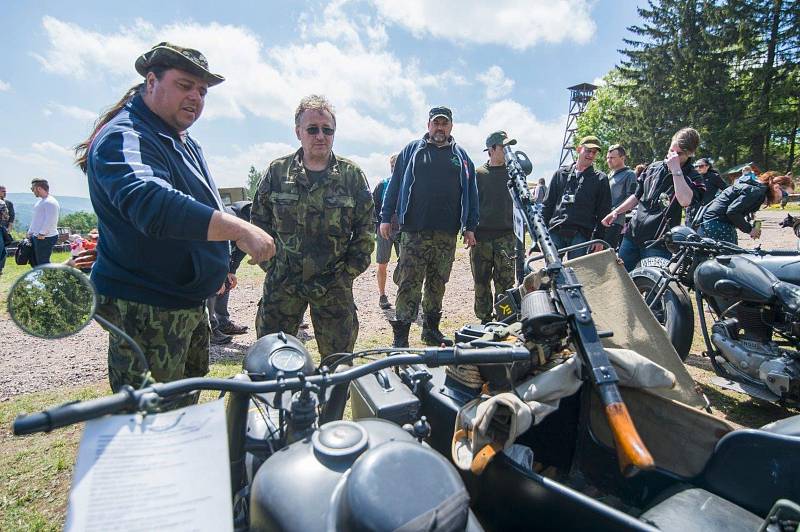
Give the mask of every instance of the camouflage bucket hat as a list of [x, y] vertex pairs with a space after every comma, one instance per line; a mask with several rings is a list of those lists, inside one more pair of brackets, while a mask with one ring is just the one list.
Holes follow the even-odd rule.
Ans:
[[208, 70], [208, 63], [204, 55], [197, 50], [179, 46], [166, 42], [162, 42], [138, 57], [135, 63], [135, 68], [139, 74], [145, 77], [150, 67], [157, 66], [162, 66], [180, 69], [203, 79], [211, 86], [217, 85], [225, 80], [223, 76], [212, 73]]
[[518, 142], [514, 139], [509, 139], [507, 133], [504, 131], [496, 131], [489, 135], [486, 140], [486, 149], [482, 150], [487, 152], [489, 147], [496, 145], [506, 146], [509, 145], [514, 145]]

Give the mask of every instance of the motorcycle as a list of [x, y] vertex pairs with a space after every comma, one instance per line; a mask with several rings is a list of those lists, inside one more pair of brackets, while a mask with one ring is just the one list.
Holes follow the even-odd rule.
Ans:
[[652, 264], [643, 264], [631, 273], [631, 277], [656, 317], [664, 326], [669, 337], [682, 359], [688, 355], [694, 332], [694, 308], [686, 290], [693, 290], [700, 324], [708, 357], [717, 376], [711, 380], [714, 384], [767, 401], [795, 406], [800, 400], [800, 353], [797, 349], [800, 342], [800, 253], [788, 251], [747, 250], [733, 244], [701, 237], [688, 227], [679, 226], [666, 233], [663, 241], [674, 257]]
[[[399, 368], [397, 379], [419, 399], [419, 410], [436, 428], [426, 441], [458, 465], [478, 518], [487, 530], [783, 530], [794, 530], [800, 520], [800, 486], [795, 480], [800, 477], [800, 416], [779, 421], [757, 430], [742, 429], [702, 411], [704, 403], [684, 365], [630, 279], [611, 251], [591, 254], [568, 262], [569, 280], [561, 286], [560, 265], [542, 218], [526, 197], [524, 180], [513, 174], [515, 154], [506, 147], [506, 159], [516, 206], [522, 207], [530, 233], [546, 255], [546, 267], [530, 274], [505, 301], [513, 309], [505, 323], [466, 326], [457, 333], [456, 341], [477, 344], [520, 339], [536, 356], [525, 366], [426, 369], [411, 365]], [[574, 393], [564, 395], [548, 416], [534, 411], [532, 425], [513, 440], [518, 452], [495, 452], [497, 441], [489, 442], [464, 468], [458, 448], [464, 433], [477, 432], [484, 423], [463, 424], [469, 404], [485, 405], [498, 393], [507, 391], [520, 397], [537, 368], [544, 376], [556, 371], [565, 348], [578, 354], [582, 383]], [[674, 388], [648, 391], [624, 387], [619, 390], [652, 463], [632, 468], [604, 415], [607, 411], [593, 374], [598, 370], [580, 354], [588, 348], [581, 338], [585, 325], [595, 329], [605, 348], [629, 347], [675, 374]], [[386, 405], [385, 392], [398, 387], [395, 381], [352, 387], [354, 419], [392, 414], [400, 409]], [[500, 439], [514, 432], [512, 423], [505, 423], [492, 432]], [[618, 294], [625, 304], [616, 306], [608, 294]], [[594, 281], [583, 286], [578, 280], [588, 278]]]
[[[170, 410], [201, 390], [217, 391], [228, 395], [225, 413], [227, 452], [230, 486], [229, 529], [279, 531], [348, 530], [483, 530], [468, 506], [469, 497], [454, 467], [422, 441], [431, 430], [424, 417], [404, 427], [381, 419], [320, 422], [322, 408], [329, 398], [328, 390], [397, 365], [428, 367], [453, 364], [506, 363], [530, 359], [527, 348], [508, 344], [483, 348], [464, 347], [412, 349], [372, 349], [337, 360], [337, 364], [373, 357], [370, 362], [333, 373], [325, 366], [314, 372], [309, 353], [295, 337], [280, 333], [261, 338], [244, 359], [244, 371], [230, 379], [194, 378], [150, 385], [146, 379], [138, 390], [126, 385], [119, 393], [97, 399], [67, 403], [39, 413], [18, 416], [13, 423], [13, 433], [18, 436], [51, 430], [90, 420], [119, 418], [126, 436], [130, 435], [136, 414], [145, 418], [142, 424], [163, 431], [179, 423], [182, 416], [199, 405]], [[77, 332], [94, 318], [95, 298], [90, 280], [78, 271], [62, 265], [46, 265], [30, 271], [13, 285], [8, 301], [12, 317], [25, 331], [50, 337], [66, 335], [68, 327]], [[135, 504], [122, 497], [111, 504], [161, 505], [165, 493], [146, 484], [139, 487]], [[73, 514], [83, 510], [70, 508], [67, 524], [84, 523], [87, 528], [94, 515], [116, 513], [112, 507], [100, 512], [85, 511], [80, 518]], [[105, 439], [90, 460], [98, 460], [118, 448]], [[198, 511], [208, 498], [203, 492], [194, 494], [187, 512]], [[73, 490], [91, 476], [85, 471], [74, 479]], [[159, 416], [181, 414], [166, 423], [159, 423]], [[148, 522], [157, 529], [161, 524], [148, 514]], [[145, 357], [136, 345], [142, 363], [147, 376]], [[126, 508], [135, 518], [137, 509]], [[147, 478], [163, 473], [155, 470]], [[200, 522], [199, 529], [212, 526]]]

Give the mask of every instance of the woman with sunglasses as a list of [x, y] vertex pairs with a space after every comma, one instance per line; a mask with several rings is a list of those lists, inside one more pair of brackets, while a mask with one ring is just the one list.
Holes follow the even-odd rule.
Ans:
[[705, 188], [699, 205], [692, 205], [686, 209], [685, 224], [691, 226], [696, 227], [700, 222], [700, 220], [695, 221], [694, 219], [701, 207], [708, 204], [722, 191], [730, 185], [724, 180], [713, 166], [710, 158], [701, 158], [693, 165], [702, 178], [702, 182]]
[[708, 206], [702, 213], [698, 233], [704, 236], [736, 244], [738, 241], [736, 229], [748, 234], [754, 239], [760, 238], [761, 228], [755, 223], [751, 223], [755, 213], [764, 205], [770, 205], [780, 202], [783, 193], [793, 191], [794, 187], [791, 177], [784, 175], [778, 175], [774, 171], [764, 173], [757, 177], [757, 182], [737, 182], [720, 193]]

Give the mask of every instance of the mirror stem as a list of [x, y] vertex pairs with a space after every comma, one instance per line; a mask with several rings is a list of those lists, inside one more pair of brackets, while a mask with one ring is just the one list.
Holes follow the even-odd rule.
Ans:
[[131, 347], [137, 356], [143, 369], [143, 375], [147, 375], [149, 372], [149, 365], [141, 348], [130, 336], [118, 327], [99, 315], [95, 314], [94, 319], [104, 327], [123, 338]]

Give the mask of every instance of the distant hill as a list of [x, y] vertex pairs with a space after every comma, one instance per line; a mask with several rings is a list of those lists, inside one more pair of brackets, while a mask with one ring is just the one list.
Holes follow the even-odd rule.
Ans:
[[[28, 227], [32, 218], [32, 214], [33, 206], [36, 200], [32, 193], [8, 193], [6, 198], [13, 202], [16, 214], [15, 228], [18, 230], [26, 230]], [[55, 196], [61, 207], [60, 215], [79, 211], [94, 212], [89, 198], [66, 196], [59, 196]]]

